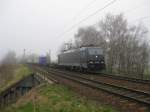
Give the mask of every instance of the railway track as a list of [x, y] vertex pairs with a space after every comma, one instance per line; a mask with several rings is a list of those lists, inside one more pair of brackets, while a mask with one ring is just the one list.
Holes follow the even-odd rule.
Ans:
[[[73, 75], [67, 72], [51, 69], [51, 70], [44, 68], [45, 72], [50, 74], [54, 77], [59, 77], [67, 79], [77, 83], [79, 83], [83, 85], [94, 89], [101, 90], [108, 93], [115, 95], [128, 100], [133, 101], [140, 104], [140, 105], [144, 105], [145, 106], [150, 107], [150, 93], [142, 91], [136, 90], [133, 89], [120, 86], [102, 82], [93, 80], [82, 76], [80, 75]], [[42, 70], [41, 67], [40, 70]], [[39, 71], [39, 68], [38, 69]]]
[[87, 72], [85, 73], [76, 71], [72, 71], [61, 69], [57, 67], [52, 67], [53, 69], [62, 70], [68, 72], [77, 73], [81, 75], [90, 75], [94, 76], [107, 77], [108, 79], [108, 77], [113, 79], [127, 81], [138, 83], [145, 84], [150, 84], [150, 80], [149, 79], [145, 80], [147, 79], [134, 78], [125, 76], [122, 76], [118, 74], [119, 75], [115, 74], [110, 74], [102, 72]]
[[[119, 78], [113, 75], [109, 76], [101, 74], [95, 75], [96, 74], [91, 74], [76, 72], [66, 70], [62, 69], [64, 70], [60, 69], [56, 69], [54, 70], [59, 70], [64, 71], [64, 72], [69, 74], [80, 75], [94, 80], [98, 81], [111, 83], [117, 85], [119, 85], [123, 87], [126, 87], [137, 90], [148, 92], [150, 93], [150, 83], [148, 82], [147, 82], [140, 80], [136, 81], [138, 80], [135, 81], [133, 78], [133, 81], [131, 77], [131, 80], [129, 77], [129, 80], [125, 78], [119, 76]], [[47, 69], [54, 69], [52, 68], [48, 68], [47, 66]]]
[[[95, 73], [93, 72], [89, 72], [85, 74], [86, 73], [76, 72], [77, 73], [81, 75], [90, 75], [104, 77], [108, 77], [114, 79], [120, 80], [133, 82], [137, 83], [146, 84], [150, 84], [150, 80], [135, 78], [134, 78], [122, 76], [109, 74], [102, 72]], [[58, 70], [59, 70], [59, 69], [58, 68]]]
[[137, 83], [150, 84], [150, 80], [142, 79], [134, 78], [122, 76], [117, 75], [113, 75], [105, 73], [96, 73], [98, 74], [102, 75], [100, 76], [109, 77], [115, 79], [124, 80], [133, 82]]

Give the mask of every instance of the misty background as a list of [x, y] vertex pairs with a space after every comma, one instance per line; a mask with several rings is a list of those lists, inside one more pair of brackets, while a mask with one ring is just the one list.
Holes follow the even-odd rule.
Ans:
[[[150, 8], [150, 0], [140, 0], [136, 1], [134, 0], [116, 0], [113, 4], [91, 17], [84, 21], [79, 24], [78, 23], [85, 18], [92, 14], [99, 9], [103, 8], [107, 4], [113, 0], [74, 0], [0, 0], [0, 60], [8, 51], [13, 50], [19, 55], [23, 55], [24, 49], [26, 49], [26, 54], [28, 55], [34, 53], [41, 55], [45, 55], [51, 49], [51, 56], [52, 60], [56, 60], [60, 46], [65, 42], [72, 39], [72, 42], [74, 36], [77, 32], [79, 27], [82, 27], [92, 25], [98, 22], [105, 17], [106, 13], [118, 14], [122, 12], [130, 24], [137, 24], [141, 23], [145, 25], [149, 31], [150, 27], [150, 16], [149, 12]], [[70, 28], [75, 25], [75, 27], [67, 32]], [[150, 39], [150, 37], [148, 33], [148, 42]]]

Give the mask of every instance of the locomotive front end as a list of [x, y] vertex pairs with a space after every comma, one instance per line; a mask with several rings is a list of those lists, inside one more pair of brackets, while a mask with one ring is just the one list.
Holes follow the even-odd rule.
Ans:
[[88, 48], [88, 58], [87, 56], [88, 69], [93, 70], [101, 70], [105, 69], [105, 65], [104, 56], [102, 49], [98, 47], [93, 47], [95, 48]]

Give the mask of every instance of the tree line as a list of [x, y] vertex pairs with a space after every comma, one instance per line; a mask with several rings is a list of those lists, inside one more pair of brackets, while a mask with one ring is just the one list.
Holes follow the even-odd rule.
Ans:
[[[16, 54], [14, 51], [9, 51], [3, 58], [0, 64], [0, 84], [2, 88], [3, 85], [4, 87], [6, 83], [7, 85], [7, 82], [11, 80], [13, 78], [13, 74], [15, 69], [17, 65], [17, 61]], [[1, 88], [0, 89], [1, 91]]]
[[[68, 42], [67, 45], [67, 49], [70, 49], [79, 48], [83, 46], [88, 46], [90, 45], [97, 46], [101, 47], [104, 51], [106, 66], [108, 72], [114, 72], [128, 74], [136, 74], [142, 78], [143, 76], [144, 70], [148, 67], [149, 61], [149, 55], [150, 49], [147, 38], [148, 36], [148, 31], [146, 27], [142, 24], [134, 25], [129, 24], [126, 18], [121, 14], [117, 15], [107, 14], [104, 19], [100, 20], [97, 26], [90, 26], [79, 28], [77, 32], [74, 36], [74, 42]], [[66, 49], [64, 43], [61, 47], [61, 52], [62, 52]]]

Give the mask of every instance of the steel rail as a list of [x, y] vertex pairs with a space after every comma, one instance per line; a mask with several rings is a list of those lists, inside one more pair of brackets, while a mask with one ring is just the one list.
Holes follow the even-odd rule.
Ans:
[[[58, 78], [58, 76], [63, 78], [68, 79], [81, 84], [92, 88], [95, 89], [102, 90], [111, 94], [125, 98], [129, 100], [135, 101], [141, 104], [143, 104], [149, 106], [150, 106], [150, 93], [142, 92], [144, 91], [135, 90], [123, 87], [110, 84], [106, 83], [99, 82], [97, 81], [82, 77], [83, 76], [68, 75], [70, 74], [60, 71], [62, 72], [58, 71], [52, 71], [51, 69], [51, 71], [46, 69], [47, 72], [45, 73], [54, 74], [53, 76], [57, 76]], [[144, 98], [142, 99], [139, 97], [143, 96]]]
[[[118, 80], [130, 81], [131, 82], [145, 84], [150, 84], [150, 80], [146, 79], [148, 80], [144, 79], [134, 78], [123, 76], [110, 74], [101, 72], [94, 73], [96, 72], [89, 72], [85, 73], [74, 71], [75, 72], [71, 71], [62, 70], [64, 71], [72, 73], [77, 73], [83, 75], [93, 75], [101, 77], [108, 77]], [[55, 68], [53, 68], [59, 70], [61, 69]], [[51, 67], [50, 69], [52, 69]]]

